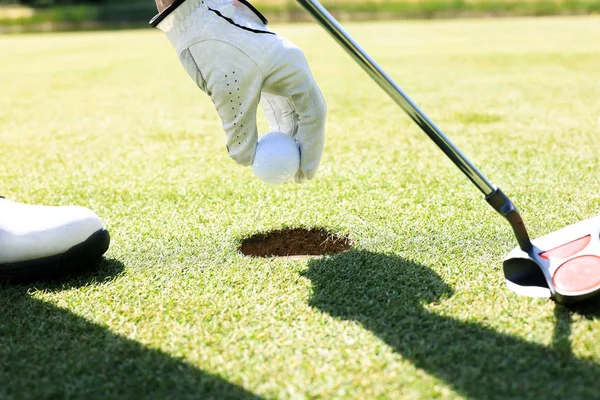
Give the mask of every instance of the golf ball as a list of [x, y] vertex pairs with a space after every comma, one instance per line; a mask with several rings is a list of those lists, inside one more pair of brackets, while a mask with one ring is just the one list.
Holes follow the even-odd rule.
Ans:
[[260, 179], [265, 182], [271, 184], [281, 184], [293, 178], [297, 172], [300, 166], [300, 151], [296, 142], [291, 136], [278, 132], [269, 132], [259, 138], [256, 149], [252, 169], [253, 173]]

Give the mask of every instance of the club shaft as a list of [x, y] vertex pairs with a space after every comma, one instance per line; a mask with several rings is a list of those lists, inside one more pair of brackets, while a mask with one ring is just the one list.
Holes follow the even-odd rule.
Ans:
[[454, 163], [485, 196], [490, 195], [497, 189], [462, 153], [441, 130], [376, 63], [353, 39], [326, 9], [317, 0], [297, 0], [334, 38], [358, 63], [371, 77], [414, 121]]

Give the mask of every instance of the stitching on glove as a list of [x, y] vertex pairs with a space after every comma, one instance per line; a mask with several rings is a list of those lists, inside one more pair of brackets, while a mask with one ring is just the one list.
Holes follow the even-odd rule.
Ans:
[[226, 21], [235, 26], [244, 30], [249, 31], [255, 33], [270, 34], [275, 35], [275, 33], [273, 32], [258, 30], [250, 28], [236, 24], [232, 19], [228, 18], [223, 15], [217, 10], [213, 9], [209, 7], [208, 10], [213, 12]]
[[[196, 71], [197, 75], [195, 80], [197, 85], [199, 88], [210, 96], [212, 96], [212, 93], [208, 90], [206, 82], [197, 62], [190, 50], [189, 48], [183, 51], [182, 54], [187, 52], [187, 54], [192, 61], [193, 61], [196, 68]], [[199, 77], [200, 81], [197, 81]]]

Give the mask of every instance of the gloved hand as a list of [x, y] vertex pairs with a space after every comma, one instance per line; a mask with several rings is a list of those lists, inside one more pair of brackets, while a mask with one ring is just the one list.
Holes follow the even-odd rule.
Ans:
[[298, 183], [315, 176], [323, 152], [326, 106], [323, 97], [312, 75], [303, 52], [286, 39], [271, 32], [266, 25], [266, 19], [244, 0], [185, 0], [176, 2], [156, 17], [151, 23], [166, 33], [178, 53], [183, 66], [198, 86], [210, 96], [222, 120], [227, 140], [227, 147], [230, 157], [241, 165], [248, 166], [253, 162], [258, 136], [256, 121], [259, 102], [264, 109], [271, 130], [291, 135], [299, 145], [301, 154], [301, 167], [294, 180]]

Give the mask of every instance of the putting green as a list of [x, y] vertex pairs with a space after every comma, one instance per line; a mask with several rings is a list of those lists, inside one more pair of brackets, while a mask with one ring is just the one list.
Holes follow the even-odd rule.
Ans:
[[[301, 24], [272, 26], [304, 49], [329, 107], [326, 149], [317, 179], [304, 185], [267, 186], [228, 158], [220, 123], [209, 99], [192, 85], [167, 40], [154, 30], [0, 36], [0, 194], [22, 202], [87, 205], [102, 217], [114, 238], [105, 259], [92, 275], [62, 282], [0, 287], [0, 398], [244, 398], [391, 398], [420, 399], [595, 398], [600, 388], [600, 302], [571, 311], [546, 300], [519, 298], [503, 285], [501, 258], [516, 245], [509, 226], [483, 201], [478, 192], [410, 120], [316, 24]], [[599, 213], [600, 80], [600, 21], [597, 17], [426, 21], [347, 24], [348, 30], [492, 181], [515, 200], [534, 238]], [[352, 251], [320, 259], [259, 259], [238, 254], [240, 241], [255, 234], [292, 227], [321, 228], [353, 240]]]

